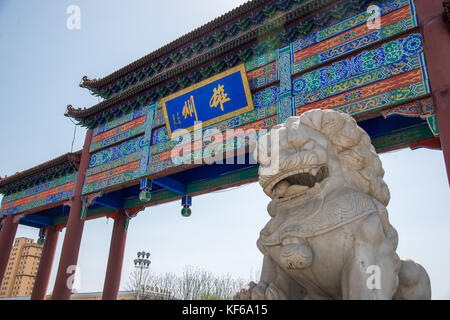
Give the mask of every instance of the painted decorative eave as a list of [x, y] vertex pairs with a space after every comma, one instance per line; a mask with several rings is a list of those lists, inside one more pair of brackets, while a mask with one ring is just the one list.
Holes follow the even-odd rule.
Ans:
[[153, 61], [190, 42], [202, 37], [220, 27], [225, 25], [238, 18], [260, 7], [265, 6], [276, 1], [272, 0], [251, 0], [213, 20], [210, 22], [194, 30], [149, 54], [137, 60], [118, 70], [103, 78], [97, 79], [90, 79], [85, 76], [82, 80], [81, 86], [94, 90], [102, 87], [137, 69], [142, 67]]
[[[268, 23], [264, 24], [257, 28], [249, 28], [249, 31], [239, 36], [221, 44], [214, 49], [198, 55], [184, 63], [176, 66], [145, 81], [113, 96], [89, 108], [75, 108], [69, 105], [65, 114], [66, 116], [74, 118], [81, 122], [85, 119], [103, 111], [109, 107], [136, 95], [163, 82], [176, 77], [181, 74], [205, 63], [210, 60], [227, 53], [236, 48], [241, 47], [264, 34], [270, 34], [270, 31], [282, 27], [292, 21], [321, 8], [323, 6], [337, 0], [312, 0], [301, 4], [301, 6], [284, 14], [279, 15]], [[160, 57], [165, 51], [161, 51], [164, 47], [155, 52], [160, 52], [159, 54], [153, 53], [137, 61], [144, 61], [148, 64], [152, 55], [154, 61], [155, 57]], [[256, 3], [253, 8], [270, 3], [272, 1], [261, 1], [255, 0], [246, 4]], [[117, 73], [115, 73], [103, 79], [95, 81], [96, 85], [102, 82], [103, 84], [107, 83], [105, 79], [112, 76]], [[118, 71], [123, 73], [127, 70], [134, 70], [130, 65]], [[182, 41], [183, 37], [168, 46], [173, 46], [176, 42], [180, 48], [180, 43], [186, 43]], [[142, 66], [144, 62], [134, 62]], [[231, 21], [230, 20], [219, 20], [221, 21]], [[241, 8], [238, 12], [243, 12]], [[279, 0], [280, 3], [285, 0]], [[204, 28], [208, 25], [196, 30]]]
[[11, 189], [18, 190], [25, 187], [36, 185], [44, 181], [53, 175], [58, 175], [58, 169], [64, 168], [66, 166], [70, 167], [68, 171], [72, 171], [78, 170], [81, 156], [81, 150], [73, 153], [68, 153], [31, 168], [17, 173], [11, 176], [0, 178], [0, 193], [5, 194], [11, 192]]

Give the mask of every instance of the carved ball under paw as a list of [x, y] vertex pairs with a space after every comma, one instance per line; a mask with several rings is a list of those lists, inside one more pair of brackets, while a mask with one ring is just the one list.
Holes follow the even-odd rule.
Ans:
[[307, 243], [300, 239], [290, 239], [297, 243], [284, 243], [287, 241], [284, 241], [282, 247], [280, 255], [280, 260], [283, 265], [288, 269], [302, 269], [307, 267], [311, 265], [313, 258], [313, 253], [311, 247]]

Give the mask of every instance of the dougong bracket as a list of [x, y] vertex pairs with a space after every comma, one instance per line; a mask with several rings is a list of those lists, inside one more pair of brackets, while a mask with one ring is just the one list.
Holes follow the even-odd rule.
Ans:
[[97, 199], [103, 195], [103, 191], [101, 191], [86, 196], [82, 196], [81, 198], [82, 202], [82, 208], [80, 218], [81, 220], [85, 220], [87, 215], [88, 207], [93, 204], [96, 200]]
[[128, 230], [129, 222], [132, 218], [136, 217], [136, 215], [140, 212], [144, 210], [144, 206], [140, 206], [142, 207], [130, 208], [132, 209], [126, 209], [124, 212], [127, 218], [126, 219], [124, 226], [124, 231], [126, 231]]

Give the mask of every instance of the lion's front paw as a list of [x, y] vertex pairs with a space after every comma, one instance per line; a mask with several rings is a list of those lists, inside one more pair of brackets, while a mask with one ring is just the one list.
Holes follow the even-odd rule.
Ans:
[[245, 287], [240, 290], [233, 298], [235, 300], [282, 300], [287, 299], [286, 295], [283, 290], [279, 288], [273, 283], [269, 285], [262, 281], [257, 284], [252, 281]]

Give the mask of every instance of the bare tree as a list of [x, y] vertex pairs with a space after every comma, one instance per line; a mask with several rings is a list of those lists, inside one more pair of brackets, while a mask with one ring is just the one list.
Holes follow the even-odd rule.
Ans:
[[171, 273], [167, 273], [160, 275], [151, 273], [149, 270], [144, 270], [141, 275], [139, 269], [132, 272], [128, 282], [127, 289], [136, 292], [139, 299], [172, 299], [195, 300], [219, 300], [231, 299], [235, 293], [241, 289], [248, 281], [241, 279], [235, 279], [229, 274], [217, 276], [212, 273], [197, 267], [190, 266], [186, 266], [181, 277]]
[[180, 297], [185, 300], [214, 299], [230, 299], [245, 283], [245, 281], [241, 279], [233, 279], [229, 274], [227, 275], [217, 276], [212, 273], [202, 269], [190, 266], [186, 267], [180, 280], [179, 293]]
[[162, 275], [155, 274], [148, 270], [138, 270], [134, 270], [130, 275], [129, 280], [126, 286], [127, 290], [135, 292], [136, 298], [141, 300], [156, 299], [174, 299], [177, 291], [178, 279], [176, 275], [172, 273], [166, 273]]
[[149, 270], [135, 270], [130, 274], [129, 279], [126, 288], [126, 289], [135, 293], [138, 300], [139, 296], [145, 297], [147, 295], [146, 288], [151, 281], [152, 276]]
[[156, 275], [153, 279], [153, 288], [157, 288], [159, 295], [162, 299], [177, 299], [176, 295], [178, 282], [178, 278], [175, 274], [171, 273], [166, 273], [162, 275]]

